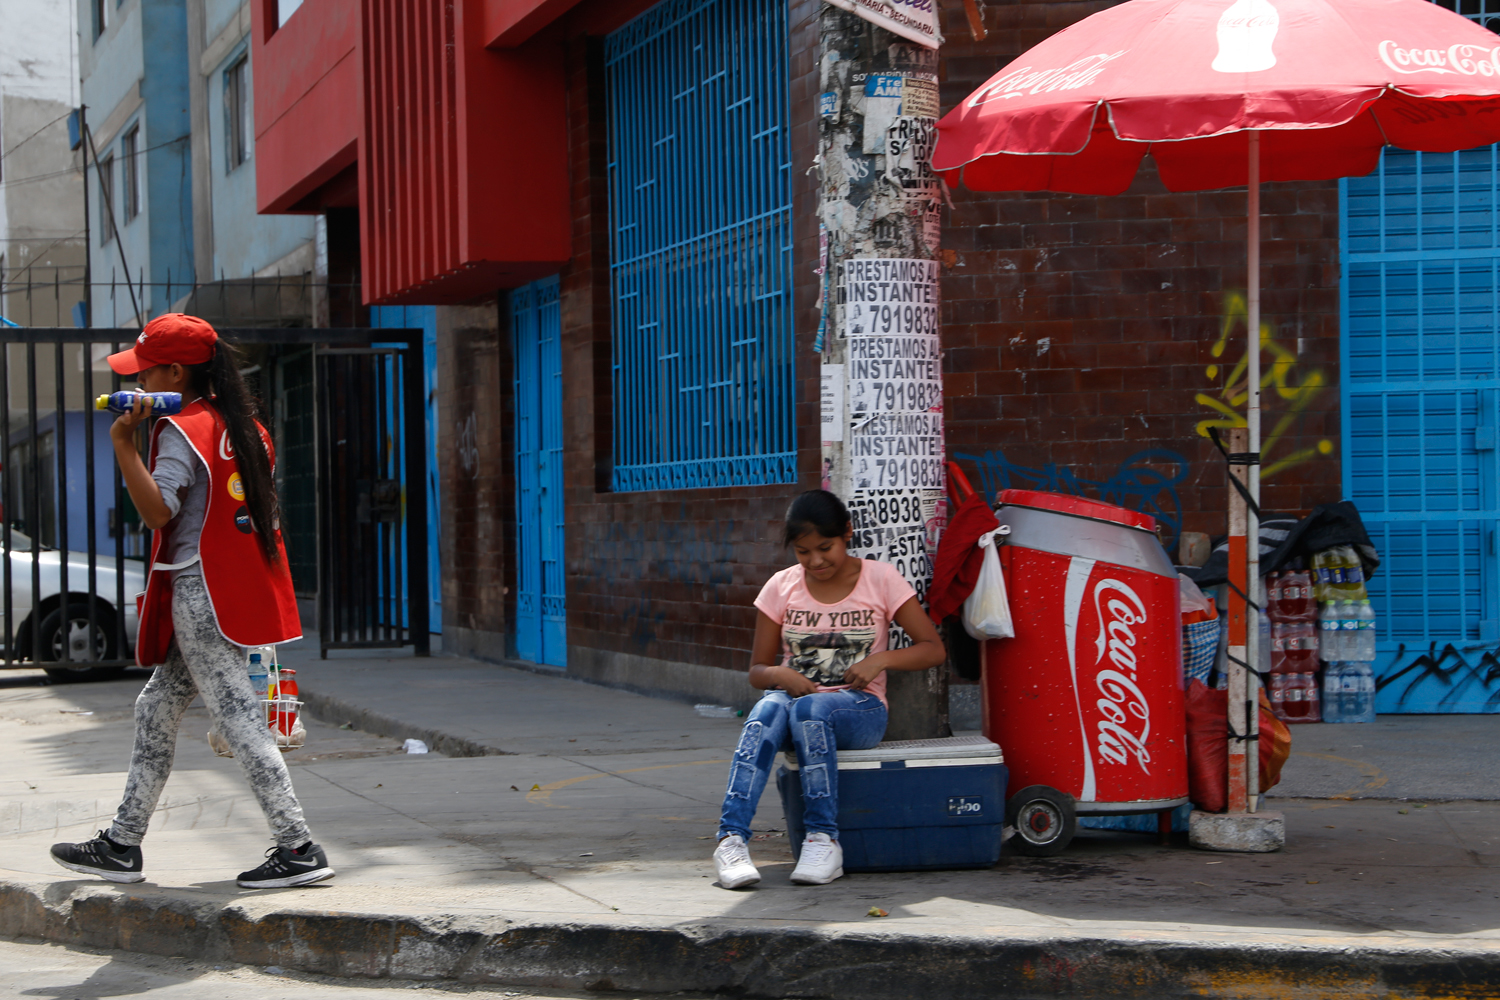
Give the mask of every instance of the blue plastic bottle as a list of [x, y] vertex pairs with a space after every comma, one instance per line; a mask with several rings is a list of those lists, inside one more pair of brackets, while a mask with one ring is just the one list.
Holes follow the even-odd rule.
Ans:
[[148, 396], [152, 401], [149, 413], [154, 416], [174, 415], [180, 413], [182, 408], [182, 398], [180, 393], [168, 392], [144, 393], [129, 391], [121, 391], [109, 394], [101, 395], [95, 401], [96, 410], [106, 410], [120, 414], [128, 412], [133, 408], [137, 399], [141, 396]]

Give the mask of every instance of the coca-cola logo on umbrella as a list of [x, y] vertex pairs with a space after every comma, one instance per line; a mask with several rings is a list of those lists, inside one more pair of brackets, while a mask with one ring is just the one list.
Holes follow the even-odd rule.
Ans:
[[1393, 39], [1380, 42], [1378, 50], [1382, 62], [1393, 71], [1402, 74], [1429, 73], [1443, 75], [1500, 76], [1500, 47], [1487, 49], [1473, 44], [1455, 44], [1445, 50], [1432, 48], [1404, 48]]
[[1038, 70], [1029, 65], [1019, 67], [991, 81], [969, 97], [968, 106], [975, 107], [994, 101], [1053, 91], [1079, 89], [1092, 83], [1110, 63], [1124, 55], [1127, 49], [1111, 53], [1099, 53], [1083, 57], [1065, 66]]

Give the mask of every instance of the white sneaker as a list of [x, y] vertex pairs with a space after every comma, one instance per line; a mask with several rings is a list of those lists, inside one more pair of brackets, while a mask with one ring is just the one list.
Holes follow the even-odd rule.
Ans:
[[811, 833], [804, 839], [798, 863], [790, 877], [791, 882], [799, 884], [826, 884], [843, 876], [843, 858], [841, 846], [824, 833]]
[[747, 846], [742, 838], [737, 835], [731, 835], [721, 839], [713, 855], [713, 859], [718, 882], [722, 888], [733, 889], [759, 882], [762, 877], [752, 862]]

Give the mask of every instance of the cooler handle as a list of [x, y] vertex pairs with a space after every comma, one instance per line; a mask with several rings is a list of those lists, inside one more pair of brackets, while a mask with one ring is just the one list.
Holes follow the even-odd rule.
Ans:
[[948, 477], [947, 484], [950, 497], [960, 504], [968, 501], [976, 492], [958, 464], [953, 461], [947, 461], [946, 466]]

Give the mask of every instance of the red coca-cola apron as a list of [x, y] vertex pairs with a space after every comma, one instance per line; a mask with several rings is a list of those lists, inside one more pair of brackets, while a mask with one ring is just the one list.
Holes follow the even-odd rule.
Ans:
[[[224, 421], [216, 409], [201, 399], [186, 406], [179, 415], [161, 418], [179, 428], [204, 466], [209, 481], [208, 501], [199, 542], [201, 570], [219, 630], [227, 640], [241, 646], [273, 645], [302, 637], [294, 591], [280, 531], [274, 527], [280, 558], [274, 565], [267, 560], [247, 506], [245, 488]], [[164, 662], [174, 634], [171, 611], [171, 569], [157, 562], [171, 529], [163, 527], [154, 533], [147, 588], [141, 608], [135, 659], [144, 667]], [[274, 448], [263, 426], [257, 426], [274, 467]], [[151, 467], [155, 467], [157, 439], [164, 428], [159, 421], [152, 438]]]

